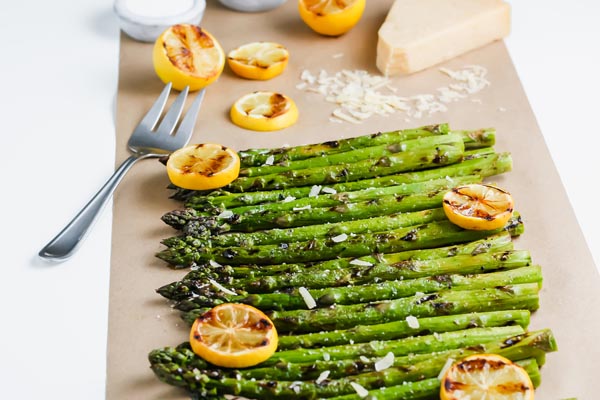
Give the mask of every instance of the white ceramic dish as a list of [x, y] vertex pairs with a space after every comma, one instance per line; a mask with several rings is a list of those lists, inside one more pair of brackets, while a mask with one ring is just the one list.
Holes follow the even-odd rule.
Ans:
[[115, 0], [114, 7], [115, 12], [119, 18], [121, 29], [128, 35], [134, 39], [145, 42], [154, 42], [159, 35], [170, 26], [180, 23], [200, 24], [206, 7], [206, 0]]
[[227, 7], [237, 11], [248, 12], [258, 12], [267, 11], [275, 8], [281, 5], [288, 0], [219, 0], [221, 4], [225, 5]]

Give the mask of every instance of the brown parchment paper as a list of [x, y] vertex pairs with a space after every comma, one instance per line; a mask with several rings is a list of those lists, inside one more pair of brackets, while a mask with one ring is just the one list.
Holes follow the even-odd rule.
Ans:
[[[227, 68], [217, 82], [208, 88], [191, 143], [216, 142], [238, 149], [300, 144], [448, 121], [454, 129], [471, 129], [492, 126], [498, 129], [496, 150], [512, 152], [515, 170], [493, 180], [512, 191], [525, 222], [526, 232], [516, 243], [516, 247], [531, 250], [534, 262], [543, 266], [545, 280], [541, 295], [541, 307], [533, 317], [531, 329], [550, 327], [555, 333], [560, 350], [549, 355], [542, 371], [543, 383], [537, 394], [538, 399], [546, 400], [573, 397], [580, 399], [597, 399], [597, 379], [600, 375], [600, 345], [597, 336], [600, 326], [599, 277], [575, 217], [504, 44], [497, 42], [443, 64], [455, 70], [471, 63], [488, 68], [491, 86], [476, 95], [449, 105], [449, 111], [410, 121], [404, 113], [371, 119], [361, 125], [332, 123], [328, 119], [333, 106], [317, 94], [303, 92], [295, 88], [302, 70], [334, 72], [343, 69], [363, 69], [375, 74], [375, 52], [378, 31], [392, 0], [369, 1], [365, 15], [355, 29], [340, 38], [324, 38], [309, 30], [298, 17], [294, 0], [271, 12], [252, 14], [236, 13], [210, 1], [202, 25], [216, 36], [226, 51], [251, 41], [276, 41], [288, 46], [292, 59], [284, 74], [266, 82], [239, 79]], [[147, 160], [137, 165], [125, 178], [114, 196], [107, 369], [107, 399], [185, 399], [185, 393], [159, 382], [150, 371], [147, 356], [149, 350], [186, 341], [188, 329], [168, 303], [153, 291], [160, 286], [178, 279], [187, 271], [171, 270], [153, 254], [163, 248], [160, 239], [173, 235], [174, 231], [160, 221], [161, 214], [181, 206], [168, 198], [168, 180], [163, 166], [157, 160]], [[116, 162], [127, 158], [126, 144], [129, 134], [164, 86], [153, 73], [151, 57], [152, 45], [135, 42], [123, 35], [121, 46], [117, 117]], [[257, 90], [273, 90], [283, 92], [295, 99], [300, 111], [299, 123], [283, 131], [266, 133], [246, 131], [229, 123], [228, 112], [231, 104], [242, 95]], [[394, 79], [392, 83], [406, 95], [435, 92], [435, 88], [449, 84], [448, 78], [434, 68], [412, 76]]]

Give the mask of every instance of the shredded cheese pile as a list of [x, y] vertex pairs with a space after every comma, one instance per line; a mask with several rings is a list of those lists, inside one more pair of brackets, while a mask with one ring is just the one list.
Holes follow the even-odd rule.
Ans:
[[439, 112], [444, 112], [448, 110], [447, 103], [457, 101], [482, 90], [491, 84], [486, 78], [487, 69], [481, 66], [472, 65], [456, 71], [441, 67], [439, 71], [449, 77], [452, 81], [448, 85], [438, 88], [436, 94], [420, 94], [406, 97], [398, 94], [398, 88], [392, 86], [389, 78], [379, 75], [372, 75], [363, 70], [344, 70], [331, 74], [322, 69], [317, 75], [307, 70], [302, 71], [300, 78], [301, 82], [296, 87], [300, 90], [321, 94], [326, 101], [337, 105], [330, 117], [330, 121], [339, 123], [346, 122], [358, 124], [375, 115], [387, 116], [397, 112], [404, 112], [409, 118], [418, 119]]

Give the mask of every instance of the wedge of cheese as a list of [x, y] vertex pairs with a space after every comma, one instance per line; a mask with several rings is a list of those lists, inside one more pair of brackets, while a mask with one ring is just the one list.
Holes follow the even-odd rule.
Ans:
[[504, 37], [510, 33], [510, 5], [502, 0], [396, 0], [390, 10], [378, 33], [377, 58], [377, 67], [386, 76], [407, 74], [422, 70]]

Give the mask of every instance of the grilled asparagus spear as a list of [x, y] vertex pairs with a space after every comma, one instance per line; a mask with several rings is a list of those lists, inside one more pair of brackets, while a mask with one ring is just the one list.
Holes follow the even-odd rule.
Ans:
[[[467, 290], [497, 287], [509, 284], [529, 283], [542, 281], [541, 269], [538, 265], [474, 275], [445, 274], [406, 280], [391, 280], [379, 282], [378, 278], [373, 279], [373, 283], [351, 286], [332, 287], [321, 289], [313, 289], [308, 291], [318, 307], [327, 307], [335, 304], [344, 305], [371, 302], [381, 300], [389, 300], [413, 295], [417, 293], [431, 293], [445, 289], [460, 290]], [[235, 296], [215, 289], [208, 295], [199, 295], [192, 298], [183, 300], [175, 304], [174, 308], [183, 311], [188, 311], [200, 308], [211, 307], [221, 304], [234, 302], [247, 304], [262, 310], [283, 310], [306, 309], [307, 305], [305, 300], [299, 292], [298, 286], [288, 290]], [[500, 268], [512, 268], [512, 264], [508, 266]], [[245, 289], [242, 284], [241, 290]]]
[[[449, 177], [455, 177], [469, 175], [477, 175], [486, 177], [503, 173], [512, 170], [512, 159], [509, 153], [483, 155], [457, 163], [432, 169], [388, 175], [381, 177], [321, 186], [321, 192], [347, 192], [366, 189], [374, 187], [382, 187], [421, 182]], [[231, 193], [224, 190], [217, 190], [205, 195], [195, 192], [189, 192], [174, 196], [185, 201], [186, 207], [201, 209], [208, 207], [216, 207], [224, 209], [247, 205], [281, 201], [287, 198], [301, 198], [308, 197], [313, 188], [308, 186], [306, 187], [296, 187], [279, 190], [258, 191], [239, 193]]]
[[[338, 305], [331, 307], [306, 310], [272, 311], [267, 313], [279, 332], [310, 333], [324, 330], [347, 329], [357, 325], [381, 324], [387, 322], [402, 320], [408, 317], [427, 317], [475, 312], [523, 309], [533, 311], [539, 307], [539, 283], [526, 283], [525, 284], [507, 285], [497, 288], [491, 288], [459, 291], [447, 290], [429, 294], [421, 294], [392, 300], [346, 305]], [[183, 313], [182, 318], [191, 325], [195, 319], [204, 313], [206, 309], [201, 308]]]
[[363, 233], [349, 235], [345, 234], [314, 240], [268, 245], [219, 248], [197, 248], [189, 246], [178, 248], [168, 248], [155, 255], [175, 267], [185, 267], [197, 263], [207, 262], [211, 260], [221, 264], [239, 265], [244, 264], [279, 264], [293, 262], [307, 262], [331, 259], [338, 257], [359, 257], [379, 253], [389, 253], [410, 250], [444, 246], [478, 240], [500, 232], [504, 229], [509, 231], [514, 235], [518, 235], [524, 230], [519, 215], [515, 214], [504, 228], [492, 231], [475, 231], [462, 229], [448, 221], [439, 221], [417, 226], [401, 228], [387, 232]]

